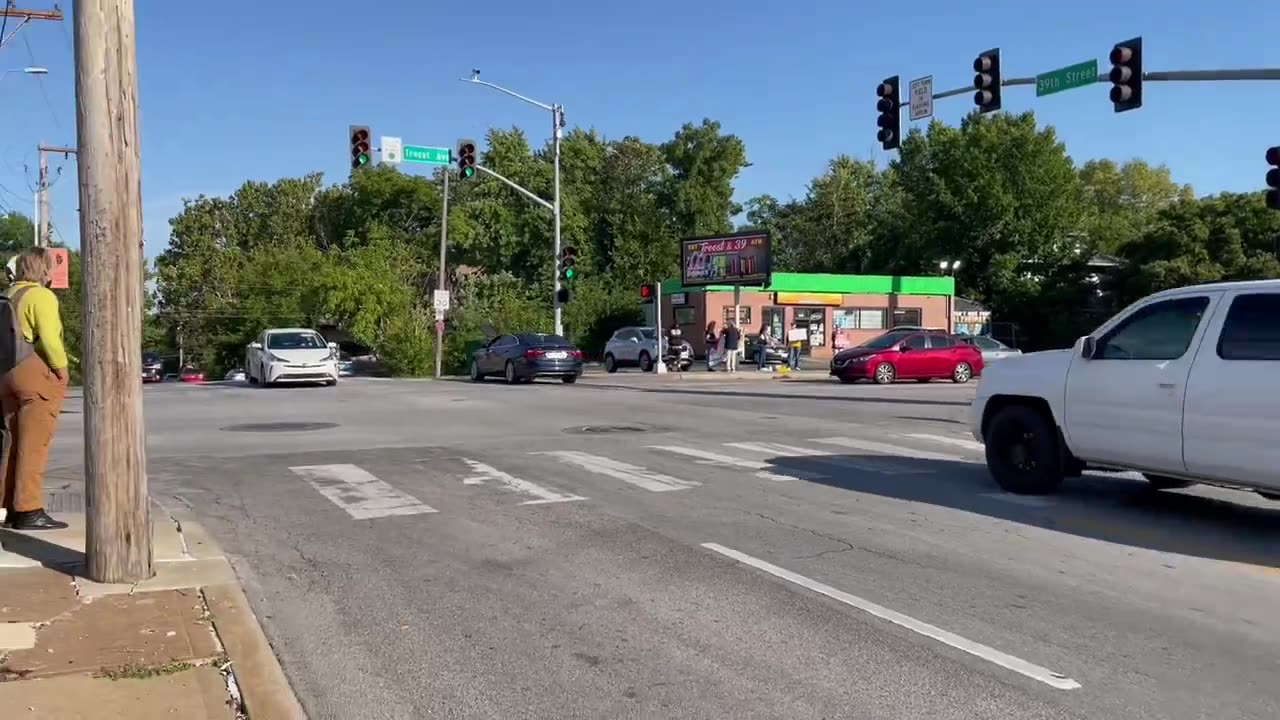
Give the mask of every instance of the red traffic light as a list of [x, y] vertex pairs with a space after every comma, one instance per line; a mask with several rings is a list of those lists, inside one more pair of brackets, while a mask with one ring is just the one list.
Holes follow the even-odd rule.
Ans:
[[652, 286], [648, 285], [642, 285], [640, 291], [641, 299], [649, 299], [653, 296], [653, 291]]
[[1265, 156], [1267, 164], [1274, 166], [1280, 166], [1280, 146], [1276, 146], [1268, 149]]

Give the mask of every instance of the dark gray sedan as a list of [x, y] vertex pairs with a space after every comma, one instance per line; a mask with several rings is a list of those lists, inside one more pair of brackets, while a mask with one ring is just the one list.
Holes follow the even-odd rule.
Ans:
[[469, 373], [472, 381], [479, 382], [490, 376], [501, 376], [510, 384], [531, 381], [538, 377], [555, 377], [566, 383], [574, 383], [583, 372], [583, 353], [561, 336], [541, 333], [516, 333], [496, 336], [473, 353]]

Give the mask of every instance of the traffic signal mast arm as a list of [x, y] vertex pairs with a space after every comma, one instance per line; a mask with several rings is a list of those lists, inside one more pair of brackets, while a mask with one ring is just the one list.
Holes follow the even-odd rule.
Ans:
[[[1208, 81], [1280, 81], [1280, 68], [1264, 68], [1262, 69], [1206, 70], [1152, 72], [1142, 72], [1142, 81], [1147, 82], [1185, 82]], [[975, 87], [970, 83], [961, 87], [935, 93], [931, 98], [938, 100], [961, 95], [972, 97]], [[1035, 86], [1038, 78], [1033, 77], [1002, 78], [1001, 87], [1018, 86]], [[1100, 73], [1096, 82], [1106, 84], [1111, 82], [1109, 73]]]
[[478, 170], [495, 178], [506, 184], [532, 201], [544, 207], [549, 210], [554, 210], [554, 205], [519, 185], [513, 181], [477, 163], [474, 167]]

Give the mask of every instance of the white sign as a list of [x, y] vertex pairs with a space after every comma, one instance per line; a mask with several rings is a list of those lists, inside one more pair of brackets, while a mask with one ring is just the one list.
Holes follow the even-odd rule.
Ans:
[[445, 310], [438, 308], [434, 309], [434, 317], [437, 322], [445, 320]]
[[391, 137], [383, 136], [381, 139], [381, 162], [388, 164], [399, 164], [402, 160], [403, 156], [402, 151], [402, 139], [398, 137]]
[[909, 118], [913, 121], [931, 117], [933, 113], [933, 84], [932, 75], [910, 81], [909, 88]]
[[433, 306], [436, 311], [440, 312], [444, 312], [450, 309], [450, 294], [448, 290], [440, 290], [438, 289], [433, 291]]

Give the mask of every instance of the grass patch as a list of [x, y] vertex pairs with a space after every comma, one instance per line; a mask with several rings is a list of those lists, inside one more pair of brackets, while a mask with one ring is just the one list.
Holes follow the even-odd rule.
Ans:
[[114, 681], [128, 679], [146, 679], [179, 673], [194, 668], [194, 664], [183, 661], [178, 661], [155, 666], [151, 666], [134, 663], [115, 668], [103, 668], [93, 675], [96, 677], [109, 679]]

